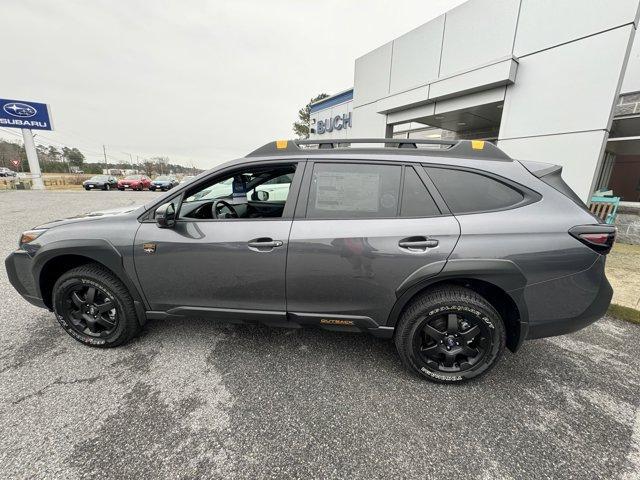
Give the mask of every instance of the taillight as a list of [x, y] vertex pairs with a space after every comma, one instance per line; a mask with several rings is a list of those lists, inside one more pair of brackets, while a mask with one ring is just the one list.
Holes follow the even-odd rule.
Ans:
[[598, 225], [585, 225], [572, 227], [569, 232], [572, 236], [595, 251], [600, 254], [605, 254], [609, 253], [615, 241], [616, 229], [614, 226], [603, 224]]

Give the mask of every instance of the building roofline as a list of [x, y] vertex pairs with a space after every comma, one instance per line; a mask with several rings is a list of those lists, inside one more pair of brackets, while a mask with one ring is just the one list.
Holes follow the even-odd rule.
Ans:
[[315, 112], [336, 105], [347, 102], [353, 99], [353, 91], [354, 91], [353, 87], [323, 99], [310, 104], [310, 112]]

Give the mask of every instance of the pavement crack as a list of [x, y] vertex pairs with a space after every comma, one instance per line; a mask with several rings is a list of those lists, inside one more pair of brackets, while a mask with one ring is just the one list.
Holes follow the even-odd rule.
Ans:
[[85, 383], [91, 384], [95, 382], [100, 379], [100, 376], [93, 376], [91, 377], [78, 379], [67, 381], [63, 381], [60, 377], [53, 382], [41, 388], [34, 392], [24, 396], [12, 402], [13, 406], [21, 403], [24, 401], [34, 397], [41, 396], [48, 390], [56, 386], [61, 386]]

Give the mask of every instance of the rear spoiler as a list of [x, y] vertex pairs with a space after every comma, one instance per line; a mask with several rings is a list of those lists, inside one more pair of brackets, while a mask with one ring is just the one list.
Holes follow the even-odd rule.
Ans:
[[520, 161], [521, 164], [532, 174], [550, 186], [570, 199], [584, 209], [589, 210], [582, 200], [564, 181], [561, 176], [562, 170], [562, 166], [543, 162], [529, 161]]
[[540, 178], [550, 174], [561, 174], [562, 170], [562, 166], [557, 165], [543, 162], [529, 161], [520, 161], [521, 164], [531, 173], [537, 177]]

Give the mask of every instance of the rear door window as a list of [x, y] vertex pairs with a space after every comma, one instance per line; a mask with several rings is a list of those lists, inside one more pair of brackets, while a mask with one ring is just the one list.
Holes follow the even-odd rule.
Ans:
[[394, 165], [355, 163], [314, 163], [307, 209], [307, 218], [381, 218], [397, 216], [399, 200], [402, 167]]
[[433, 181], [449, 208], [454, 214], [475, 213], [507, 209], [523, 201], [525, 197], [521, 192], [498, 180], [478, 173], [463, 170], [431, 167], [424, 168]]

